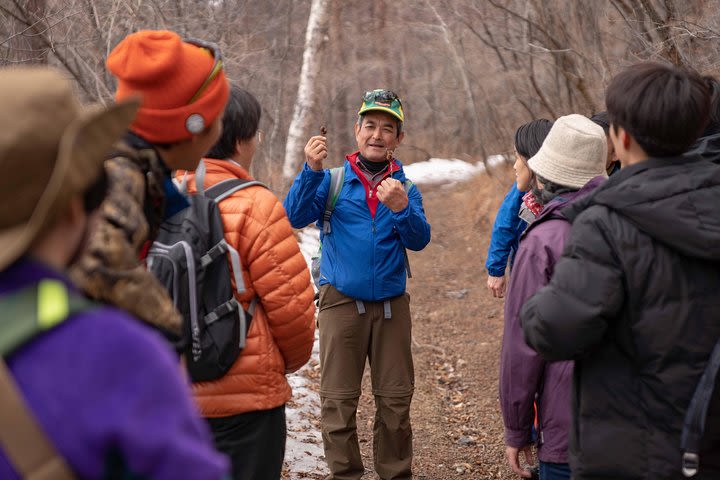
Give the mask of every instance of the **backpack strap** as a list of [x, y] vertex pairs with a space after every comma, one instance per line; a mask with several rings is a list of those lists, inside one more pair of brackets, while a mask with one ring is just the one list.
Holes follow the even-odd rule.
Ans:
[[699, 453], [701, 440], [704, 433], [708, 410], [715, 386], [715, 380], [720, 369], [720, 339], [716, 344], [709, 359], [706, 367], [697, 385], [685, 416], [681, 437], [682, 465], [682, 472], [685, 477], [693, 477], [698, 473], [700, 464]]
[[[17, 472], [23, 478], [31, 480], [48, 480], [52, 479], [69, 480], [76, 478], [66, 461], [61, 457], [24, 401], [22, 394], [4, 360], [0, 357], [0, 444]], [[34, 337], [58, 325], [74, 313], [90, 308], [95, 305], [83, 297], [70, 293], [62, 282], [55, 280], [43, 280], [38, 284], [0, 298], [0, 309], [3, 313], [0, 341], [0, 354], [4, 357], [15, 351]]]
[[56, 450], [25, 403], [21, 393], [12, 376], [4, 360], [0, 358], [0, 444], [14, 468], [19, 473], [21, 478], [29, 480], [71, 480], [76, 478], [65, 461]]
[[[408, 278], [412, 278], [412, 273], [410, 267], [409, 257], [406, 248], [403, 248], [404, 254], [404, 260], [406, 272]], [[414, 184], [411, 180], [407, 179], [406, 180], [403, 185], [406, 193], [406, 195]]]
[[56, 326], [73, 314], [86, 310], [94, 306], [93, 302], [79, 295], [70, 293], [62, 282], [57, 280], [43, 280], [35, 285], [0, 297], [0, 310], [3, 314], [0, 323], [0, 356], [5, 357], [11, 354], [34, 337]]
[[331, 233], [330, 219], [340, 194], [344, 180], [345, 171], [344, 167], [337, 167], [330, 169], [330, 185], [323, 215], [323, 233], [327, 234]]
[[201, 160], [198, 165], [195, 171], [195, 179], [197, 194], [201, 195], [205, 195], [205, 191], [204, 184], [206, 173], [206, 166], [204, 160]]
[[238, 191], [253, 186], [260, 186], [268, 189], [267, 185], [261, 182], [255, 180], [251, 180], [236, 178], [235, 178], [222, 181], [205, 190], [204, 196], [213, 199], [217, 203], [219, 203], [233, 194]]
[[[253, 186], [260, 186], [264, 188], [269, 189], [264, 183], [254, 180], [250, 180], [237, 178], [233, 178], [219, 182], [206, 190], [205, 189], [204, 196], [213, 200], [218, 204], [238, 191]], [[238, 252], [223, 240], [212, 248], [201, 260], [203, 267], [210, 263], [218, 256], [229, 252], [232, 269], [236, 284], [236, 289], [238, 293], [244, 293], [246, 289], [242, 275], [240, 259]]]

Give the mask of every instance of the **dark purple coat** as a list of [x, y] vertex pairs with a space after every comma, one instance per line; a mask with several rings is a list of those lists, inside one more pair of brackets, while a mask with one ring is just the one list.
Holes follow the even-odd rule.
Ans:
[[526, 231], [521, 240], [511, 275], [504, 313], [505, 322], [500, 365], [500, 400], [505, 428], [505, 440], [507, 445], [520, 448], [531, 443], [531, 431], [534, 418], [533, 403], [537, 394], [539, 428], [538, 457], [542, 462], [568, 463], [568, 435], [570, 424], [570, 389], [572, 381], [573, 363], [569, 361], [548, 363], [525, 343], [519, 317], [520, 310], [525, 302], [550, 281], [556, 263], [570, 234], [571, 224], [562, 216], [560, 209], [586, 195], [603, 181], [602, 176], [589, 181], [579, 192], [565, 193], [548, 204]]

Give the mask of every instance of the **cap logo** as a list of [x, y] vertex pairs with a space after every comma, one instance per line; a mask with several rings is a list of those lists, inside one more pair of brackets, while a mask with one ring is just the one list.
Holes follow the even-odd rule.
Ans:
[[391, 104], [378, 101], [375, 101], [375, 104], [381, 106], [390, 108]]
[[185, 124], [187, 131], [193, 134], [198, 134], [202, 133], [205, 129], [205, 122], [203, 117], [200, 114], [194, 113], [187, 117]]

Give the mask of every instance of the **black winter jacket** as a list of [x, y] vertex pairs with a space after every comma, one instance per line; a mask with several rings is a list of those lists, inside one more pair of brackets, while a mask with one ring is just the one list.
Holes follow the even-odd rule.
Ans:
[[[685, 412], [714, 345], [720, 338], [720, 166], [700, 159], [683, 157], [671, 159], [653, 159], [625, 168], [605, 182], [590, 196], [563, 210], [563, 214], [573, 223], [572, 233], [550, 283], [526, 303], [520, 315], [526, 342], [549, 361], [576, 359], [572, 398], [573, 421], [570, 436], [570, 462], [574, 480], [617, 479], [682, 479], [680, 439]], [[700, 456], [700, 471], [696, 479], [720, 478], [720, 384], [714, 394]]]

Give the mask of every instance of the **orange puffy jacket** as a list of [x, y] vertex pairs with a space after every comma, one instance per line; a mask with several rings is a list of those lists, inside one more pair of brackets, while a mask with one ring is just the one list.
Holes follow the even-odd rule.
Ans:
[[[259, 297], [244, 350], [226, 375], [218, 380], [194, 383], [191, 388], [203, 417], [222, 417], [260, 410], [268, 410], [285, 404], [291, 398], [291, 389], [285, 377], [305, 364], [310, 357], [314, 339], [314, 315], [313, 292], [307, 265], [301, 253], [282, 204], [272, 192], [262, 187], [250, 187], [236, 192], [219, 204], [227, 242], [239, 251], [247, 292], [235, 295], [247, 310], [254, 295]], [[234, 178], [252, 179], [248, 172], [237, 164], [228, 160], [205, 159], [206, 169], [205, 189], [223, 180]], [[194, 173], [188, 172], [188, 192], [196, 192]], [[184, 171], [177, 174], [182, 179]]]

